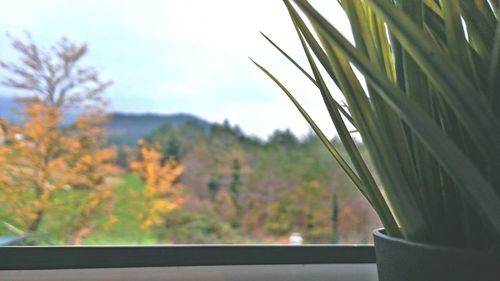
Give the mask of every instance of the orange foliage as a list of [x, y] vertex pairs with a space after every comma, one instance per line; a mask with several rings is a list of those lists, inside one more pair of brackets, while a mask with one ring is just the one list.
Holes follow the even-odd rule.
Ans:
[[144, 230], [160, 225], [164, 222], [165, 215], [178, 208], [182, 205], [185, 199], [184, 195], [184, 191], [180, 184], [176, 183], [183, 170], [182, 166], [171, 160], [162, 161], [162, 156], [160, 151], [151, 144], [140, 143], [140, 158], [130, 164], [131, 169], [137, 173], [143, 180], [145, 184], [141, 212], [136, 216], [140, 221], [140, 227]]
[[[25, 40], [12, 38], [11, 45], [19, 56], [19, 60], [15, 62], [0, 61], [2, 72], [1, 85], [23, 94], [21, 98], [23, 125], [15, 125], [1, 124], [0, 163], [0, 204], [7, 206], [12, 213], [12, 223], [30, 233], [36, 232], [46, 212], [56, 208], [54, 201], [54, 195], [64, 191], [81, 190], [86, 192], [87, 200], [72, 207], [79, 211], [76, 218], [71, 218], [71, 225], [62, 225], [74, 241], [80, 241], [93, 230], [93, 219], [101, 208], [108, 207], [113, 195], [110, 184], [106, 181], [116, 170], [111, 162], [115, 156], [114, 149], [103, 148], [104, 124], [106, 120], [103, 110], [107, 104], [102, 94], [113, 83], [101, 79], [94, 68], [80, 65], [80, 61], [87, 51], [87, 45], [72, 42], [64, 37], [49, 49], [43, 49], [36, 45], [28, 34]], [[73, 125], [63, 124], [63, 113], [69, 109], [75, 110], [82, 115]]]
[[0, 202], [3, 206], [12, 206], [14, 223], [27, 232], [36, 232], [46, 212], [52, 208], [55, 193], [77, 189], [88, 191], [88, 199], [80, 206], [73, 206], [81, 211], [79, 216], [69, 228], [72, 235], [84, 228], [89, 228], [90, 222], [102, 205], [112, 197], [111, 186], [106, 183], [106, 177], [116, 172], [116, 167], [111, 163], [115, 156], [115, 151], [111, 148], [102, 148], [102, 128], [98, 124], [84, 121], [85, 117], [81, 117], [74, 127], [63, 128], [60, 107], [48, 106], [41, 102], [33, 101], [25, 104], [24, 114], [25, 122], [21, 125], [5, 125], [6, 130], [5, 134], [6, 144], [0, 147]]

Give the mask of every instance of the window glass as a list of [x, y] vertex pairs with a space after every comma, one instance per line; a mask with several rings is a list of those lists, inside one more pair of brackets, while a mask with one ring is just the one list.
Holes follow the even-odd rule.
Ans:
[[[307, 62], [285, 7], [280, 1], [125, 0], [41, 1], [18, 0], [3, 2], [0, 17], [0, 56], [1, 65], [0, 114], [0, 235], [6, 241], [32, 245], [79, 244], [86, 245], [147, 244], [252, 244], [371, 243], [371, 231], [381, 225], [373, 211], [310, 129], [307, 123], [282, 91], [247, 58], [251, 57], [268, 68], [287, 85], [337, 146], [343, 152], [317, 88], [258, 33], [263, 32], [305, 66]], [[349, 27], [336, 1], [314, 1], [317, 6], [350, 38]]]

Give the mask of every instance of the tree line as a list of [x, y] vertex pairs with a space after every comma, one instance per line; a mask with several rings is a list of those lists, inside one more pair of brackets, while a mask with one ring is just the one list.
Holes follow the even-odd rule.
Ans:
[[[175, 128], [166, 124], [132, 147], [119, 147], [107, 145], [105, 125], [108, 119], [106, 91], [113, 83], [102, 78], [94, 68], [82, 66], [81, 60], [88, 51], [87, 45], [72, 42], [64, 37], [48, 50], [39, 48], [29, 36], [25, 39], [12, 39], [12, 46], [19, 56], [16, 62], [1, 62], [3, 87], [17, 92], [22, 123], [13, 123], [0, 119], [0, 222], [0, 233], [17, 232], [32, 237], [33, 243], [45, 243], [50, 240], [37, 239], [45, 225], [50, 225], [47, 235], [57, 237], [57, 243], [78, 244], [86, 243], [96, 237], [111, 237], [118, 229], [123, 232], [119, 238], [130, 233], [138, 233], [128, 241], [134, 243], [205, 243], [285, 242], [291, 232], [301, 232], [309, 243], [367, 242], [371, 228], [380, 223], [312, 134], [301, 140], [288, 130], [278, 130], [266, 141], [248, 137], [236, 126], [231, 126], [228, 122], [213, 125], [208, 129], [192, 121]], [[78, 118], [69, 124], [64, 122], [67, 112], [78, 112]]]

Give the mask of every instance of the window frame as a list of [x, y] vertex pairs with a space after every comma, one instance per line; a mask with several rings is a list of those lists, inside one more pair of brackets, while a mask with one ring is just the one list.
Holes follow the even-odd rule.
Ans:
[[201, 266], [257, 265], [298, 264], [375, 264], [375, 253], [373, 245], [326, 245], [209, 245], [123, 246], [0, 246], [0, 270], [26, 270], [59, 269], [108, 268], [154, 267]]

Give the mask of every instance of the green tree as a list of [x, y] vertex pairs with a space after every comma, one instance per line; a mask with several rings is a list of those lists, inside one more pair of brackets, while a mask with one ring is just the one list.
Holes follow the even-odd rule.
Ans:
[[173, 160], [178, 162], [180, 160], [181, 156], [181, 147], [180, 147], [178, 138], [175, 136], [171, 136], [168, 140], [166, 144], [164, 146], [164, 150], [165, 158]]
[[339, 211], [337, 195], [335, 193], [332, 198], [332, 244], [337, 244], [339, 241], [338, 221]]
[[331, 233], [328, 224], [328, 215], [325, 211], [329, 206], [325, 204], [327, 197], [322, 186], [316, 181], [307, 181], [285, 192], [275, 204], [271, 205], [269, 217], [266, 225], [268, 230], [273, 233], [281, 235], [288, 234], [292, 232], [299, 232], [304, 234], [306, 240], [311, 241], [316, 241], [323, 238], [326, 233]]
[[216, 195], [220, 190], [221, 185], [220, 184], [220, 175], [211, 175], [207, 184], [207, 186], [211, 200], [214, 200]]
[[271, 145], [282, 147], [288, 149], [295, 147], [300, 143], [298, 139], [295, 135], [290, 129], [285, 129], [287, 130], [278, 130], [274, 131], [270, 138], [268, 142]]
[[241, 168], [239, 160], [235, 158], [232, 163], [232, 168], [231, 181], [229, 187], [229, 191], [231, 195], [231, 197], [236, 207], [238, 214], [241, 210], [241, 206], [239, 202], [240, 198], [241, 188], [242, 183], [241, 179], [240, 170]]

